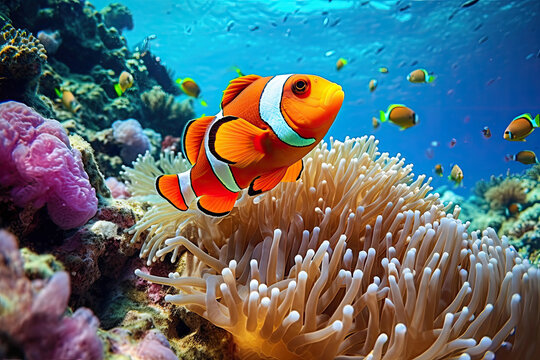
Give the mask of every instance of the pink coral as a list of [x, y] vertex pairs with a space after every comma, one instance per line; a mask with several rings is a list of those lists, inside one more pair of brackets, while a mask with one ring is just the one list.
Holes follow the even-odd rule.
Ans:
[[105, 181], [107, 186], [110, 190], [113, 197], [113, 198], [118, 199], [126, 199], [130, 197], [131, 195], [127, 188], [125, 184], [114, 177], [108, 177]]
[[144, 132], [139, 122], [134, 119], [129, 119], [127, 120], [117, 120], [112, 125], [114, 138], [119, 143], [123, 145], [120, 154], [125, 163], [130, 163], [136, 159], [139, 154], [143, 154], [148, 150], [150, 150], [150, 141], [148, 137]]
[[12, 101], [0, 104], [0, 167], [2, 171], [0, 175], [0, 186], [9, 188], [13, 201], [17, 206], [24, 207], [31, 206], [37, 210], [46, 204], [50, 218], [60, 227], [66, 229], [77, 227], [87, 222], [97, 211], [97, 198], [94, 190], [90, 184], [88, 176], [84, 170], [79, 151], [70, 147], [69, 140], [66, 133], [58, 121], [46, 119], [24, 104]]
[[99, 323], [97, 319], [89, 309], [83, 308], [78, 308], [71, 317], [64, 316], [70, 294], [70, 278], [66, 272], [56, 272], [48, 281], [39, 279], [30, 281], [24, 274], [23, 264], [15, 238], [8, 232], [0, 229], [0, 297], [1, 301], [0, 332], [5, 335], [0, 341], [0, 358], [6, 358], [5, 350], [9, 351], [10, 344], [2, 341], [7, 337], [23, 351], [25, 359], [99, 360], [103, 358], [103, 349], [102, 344], [96, 333]]

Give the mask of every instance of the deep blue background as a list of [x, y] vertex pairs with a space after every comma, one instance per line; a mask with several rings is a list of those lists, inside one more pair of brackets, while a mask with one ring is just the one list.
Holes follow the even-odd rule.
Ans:
[[[445, 178], [436, 177], [432, 183], [435, 187], [449, 183], [446, 179], [452, 164], [457, 163], [465, 174], [463, 193], [481, 179], [511, 171], [516, 172], [528, 168], [520, 163], [504, 162], [504, 156], [526, 149], [536, 151], [540, 156], [540, 129], [530, 135], [525, 143], [504, 141], [501, 134], [515, 116], [528, 111], [535, 116], [540, 110], [540, 0], [495, 1], [481, 0], [473, 6], [461, 9], [461, 1], [315, 1], [249, 1], [213, 0], [171, 1], [126, 0], [122, 2], [130, 8], [134, 17], [135, 29], [125, 32], [130, 48], [150, 34], [157, 35], [150, 48], [180, 77], [192, 76], [199, 84], [209, 108], [197, 105], [197, 113], [217, 114], [221, 94], [229, 81], [237, 75], [229, 67], [237, 64], [245, 74], [253, 73], [265, 76], [286, 73], [310, 73], [325, 77], [342, 85], [345, 92], [345, 103], [329, 134], [339, 139], [373, 133], [380, 141], [380, 150], [392, 154], [400, 153], [415, 165], [415, 173], [433, 175], [434, 164], [441, 163], [445, 170]], [[386, 123], [376, 130], [372, 129], [371, 118], [392, 103], [403, 103], [415, 110], [421, 119], [419, 125], [402, 132], [394, 125]], [[437, 77], [433, 84], [411, 84], [405, 79], [408, 72], [421, 67], [433, 72]], [[432, 159], [426, 158], [425, 151], [433, 140], [440, 141]], [[334, 65], [340, 56], [351, 61], [341, 71], [337, 72]], [[374, 93], [369, 92], [368, 81], [376, 78], [380, 85]], [[483, 126], [489, 126], [493, 134], [492, 138], [484, 139], [481, 134]], [[110, 2], [93, 0], [98, 10]], [[381, 66], [389, 67], [389, 74], [381, 74], [376, 70]], [[456, 137], [457, 143], [453, 149], [446, 144]], [[225, 29], [231, 20], [234, 24], [229, 32]], [[487, 41], [479, 43], [486, 35]], [[326, 56], [333, 49], [334, 55]]]

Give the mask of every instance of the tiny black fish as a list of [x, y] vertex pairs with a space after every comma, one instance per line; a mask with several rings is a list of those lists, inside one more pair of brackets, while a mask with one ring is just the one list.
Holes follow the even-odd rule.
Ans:
[[411, 8], [411, 5], [409, 4], [399, 9], [400, 12], [402, 12]]
[[461, 8], [466, 8], [471, 6], [477, 3], [480, 0], [471, 0], [467, 1], [461, 5]]

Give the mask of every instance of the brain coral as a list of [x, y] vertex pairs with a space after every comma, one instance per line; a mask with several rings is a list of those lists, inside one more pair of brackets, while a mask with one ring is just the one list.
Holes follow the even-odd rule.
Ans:
[[[299, 182], [280, 185], [271, 191], [255, 198], [241, 197], [231, 215], [219, 220], [207, 218], [193, 211], [181, 214], [155, 197], [148, 198], [155, 206], [134, 228], [136, 240], [149, 229], [141, 254], [153, 262], [171, 252], [173, 261], [184, 250], [182, 274], [172, 272], [167, 279], [136, 271], [142, 278], [176, 288], [179, 293], [166, 296], [165, 300], [186, 307], [232, 333], [239, 358], [310, 359], [459, 359], [530, 358], [539, 352], [539, 311], [540, 273], [516, 253], [505, 238], [499, 239], [493, 229], [467, 234], [467, 225], [458, 221], [459, 207], [450, 215], [435, 195], [430, 195], [423, 175], [413, 180], [412, 165], [403, 166], [405, 160], [378, 153], [375, 139], [364, 138], [332, 142], [329, 150], [323, 142], [304, 159], [305, 169]], [[182, 159], [163, 156], [157, 165], [146, 156], [125, 174], [132, 180], [130, 191], [136, 196], [150, 195], [151, 181], [156, 173], [180, 171], [187, 166]]]
[[23, 207], [30, 206], [37, 210], [46, 204], [50, 218], [60, 227], [66, 229], [77, 227], [87, 222], [97, 212], [97, 200], [95, 191], [90, 185], [88, 176], [84, 170], [79, 151], [70, 147], [68, 136], [60, 124], [55, 120], [45, 119], [26, 105], [15, 102], [0, 103], [0, 169], [0, 186], [9, 190], [14, 203], [18, 206]]

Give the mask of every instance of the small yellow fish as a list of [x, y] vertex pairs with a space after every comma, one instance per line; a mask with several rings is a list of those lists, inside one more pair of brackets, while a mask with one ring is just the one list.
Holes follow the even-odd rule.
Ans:
[[527, 136], [531, 134], [534, 129], [540, 126], [540, 113], [533, 119], [530, 113], [525, 113], [513, 119], [506, 129], [503, 136], [505, 140], [514, 141], [524, 141]]
[[346, 64], [347, 66], [348, 61], [347, 60], [343, 58], [339, 58], [336, 63], [336, 68], [338, 71], [342, 69]]
[[128, 89], [132, 87], [134, 83], [134, 80], [133, 75], [126, 71], [124, 71], [120, 74], [118, 82], [114, 87], [116, 92], [118, 96], [122, 96], [123, 93]]
[[441, 177], [443, 176], [443, 172], [444, 170], [441, 164], [437, 164], [436, 166], [435, 164], [434, 170], [435, 174], [436, 174]]
[[448, 178], [450, 181], [454, 182], [454, 183], [456, 187], [460, 185], [461, 184], [464, 177], [462, 169], [456, 164], [457, 165], [454, 165]]
[[376, 117], [372, 117], [372, 125], [374, 129], [376, 129], [380, 126], [380, 122], [379, 121]]
[[197, 98], [199, 98], [200, 102], [202, 106], [203, 104], [206, 108], [207, 104], [201, 97], [200, 99], [199, 96], [201, 92], [200, 88], [196, 82], [193, 79], [189, 78], [183, 78], [185, 79], [178, 78], [176, 81], [182, 91], [187, 95], [191, 97]]
[[413, 126], [417, 124], [419, 120], [417, 114], [413, 110], [409, 108], [404, 105], [398, 104], [391, 104], [388, 108], [386, 112], [380, 111], [380, 121], [383, 122], [389, 121], [399, 126], [400, 130], [404, 130]]
[[381, 73], [385, 73], [385, 74], [389, 72], [388, 68], [386, 67], [381, 67], [377, 70]]
[[55, 91], [57, 95], [66, 109], [75, 114], [76, 113], [81, 109], [81, 105], [80, 105], [71, 91], [55, 89]]
[[418, 69], [413, 71], [407, 76], [407, 80], [412, 83], [430, 83], [434, 81], [436, 77], [432, 75], [427, 72], [427, 70], [423, 69]]
[[372, 92], [376, 89], [378, 84], [377, 80], [373, 79], [371, 79], [369, 83], [369, 88], [371, 92]]

